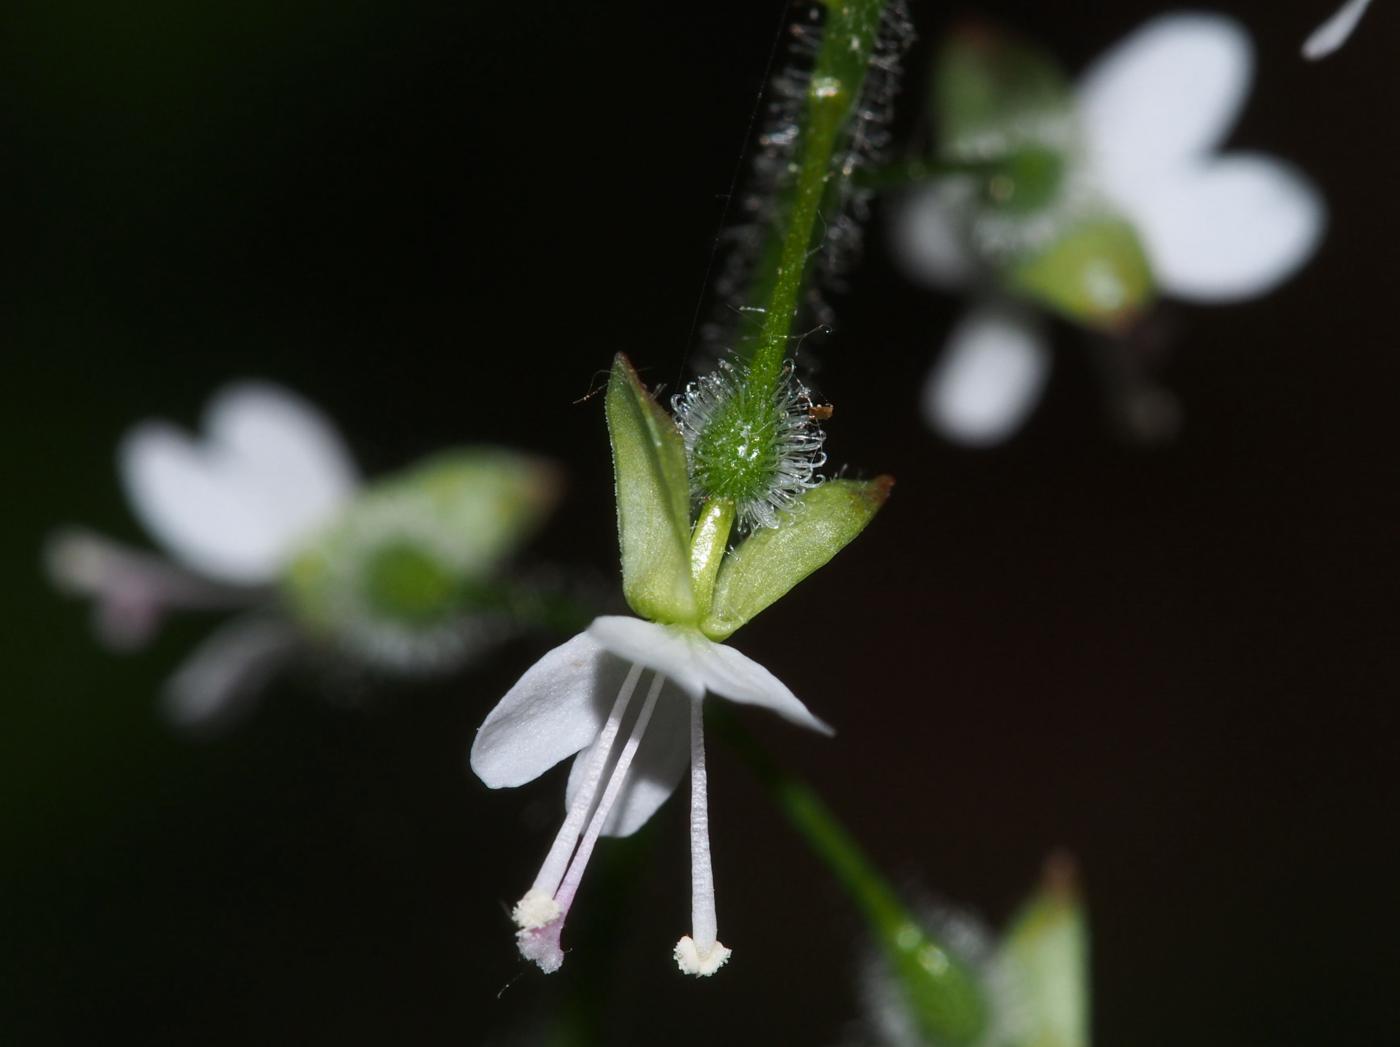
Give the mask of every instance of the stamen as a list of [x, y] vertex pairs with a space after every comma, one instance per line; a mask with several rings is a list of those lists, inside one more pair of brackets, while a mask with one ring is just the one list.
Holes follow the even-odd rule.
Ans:
[[553, 912], [552, 916], [542, 924], [529, 925], [522, 923], [517, 935], [517, 945], [522, 956], [534, 962], [546, 973], [552, 973], [562, 965], [563, 954], [560, 942], [564, 922], [595, 844], [622, 789], [631, 763], [651, 717], [666, 677], [657, 672], [654, 677], [645, 701], [622, 749], [598, 804], [560, 885], [549, 902], [551, 909], [542, 904], [543, 894], [532, 889], [517, 906], [515, 914], [518, 924], [522, 917], [534, 920]]
[[560, 915], [560, 908], [554, 898], [593, 804], [618, 731], [642, 671], [642, 666], [633, 664], [628, 672], [588, 761], [583, 782], [531, 888], [517, 904], [512, 915], [519, 927], [529, 929], [542, 927]]
[[703, 714], [702, 699], [691, 700], [691, 828], [692, 878], [692, 934], [681, 938], [675, 947], [674, 958], [682, 972], [699, 976], [710, 976], [726, 963], [732, 951], [717, 940], [717, 921], [708, 825], [707, 784], [703, 735]]

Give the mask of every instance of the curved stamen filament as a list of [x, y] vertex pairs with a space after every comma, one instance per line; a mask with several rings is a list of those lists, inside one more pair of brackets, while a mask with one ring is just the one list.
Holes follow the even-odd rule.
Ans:
[[568, 910], [594, 846], [625, 783], [628, 770], [646, 729], [665, 680], [661, 673], [656, 672], [644, 703], [626, 741], [596, 809], [558, 890], [554, 897], [561, 910], [561, 919]]
[[583, 781], [531, 889], [553, 897], [558, 889], [594, 801], [618, 731], [642, 671], [642, 666], [633, 664], [628, 673], [590, 756]]

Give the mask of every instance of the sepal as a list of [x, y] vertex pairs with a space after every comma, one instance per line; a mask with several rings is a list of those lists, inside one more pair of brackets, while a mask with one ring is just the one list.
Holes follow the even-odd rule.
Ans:
[[1154, 300], [1155, 292], [1153, 274], [1139, 238], [1130, 223], [1116, 217], [1105, 216], [1078, 221], [1044, 249], [1017, 260], [1002, 277], [1009, 288], [1082, 325], [1113, 331], [1124, 329]]
[[710, 610], [700, 628], [711, 640], [723, 640], [828, 561], [864, 529], [888, 497], [894, 480], [884, 475], [871, 481], [833, 480], [805, 492], [790, 511], [783, 513], [777, 527], [756, 530], [742, 543], [728, 553], [719, 569]]
[[1000, 965], [1017, 1002], [1018, 1026], [1009, 1040], [1016, 1047], [1089, 1047], [1089, 951], [1087, 922], [1070, 859], [1056, 856], [1049, 862], [1041, 885], [1016, 915], [1000, 947]]
[[691, 579], [689, 544], [689, 486], [684, 441], [673, 419], [647, 392], [626, 356], [619, 353], [615, 358], [606, 396], [606, 412], [613, 456], [624, 595], [633, 611], [645, 619], [669, 623], [693, 622], [698, 612]]

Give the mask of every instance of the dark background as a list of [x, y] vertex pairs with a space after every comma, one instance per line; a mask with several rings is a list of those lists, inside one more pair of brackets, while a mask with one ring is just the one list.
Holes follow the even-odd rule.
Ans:
[[[711, 982], [682, 979], [667, 957], [689, 907], [684, 803], [664, 807], [645, 839], [610, 851], [638, 866], [627, 892], [590, 873], [565, 970], [548, 980], [517, 962], [502, 908], [526, 886], [557, 822], [562, 777], [492, 796], [464, 768], [473, 726], [551, 639], [522, 640], [452, 684], [406, 688], [348, 708], [292, 678], [234, 735], [201, 745], [173, 736], [155, 714], [157, 687], [210, 621], [181, 621], [145, 653], [117, 658], [92, 643], [82, 609], [47, 590], [36, 555], [47, 528], [75, 521], [142, 543], [117, 487], [111, 450], [126, 426], [153, 413], [193, 424], [208, 392], [235, 376], [273, 377], [325, 406], [371, 475], [453, 442], [496, 440], [556, 457], [571, 476], [570, 496], [532, 554], [605, 574], [616, 569], [609, 468], [600, 403], [576, 404], [618, 349], [673, 387], [781, 4], [740, 0], [700, 5], [259, 0], [119, 4], [32, 0], [0, 14], [4, 381], [4, 723], [0, 736], [0, 1039], [12, 1044], [496, 1043], [579, 994], [603, 1003], [606, 1044], [834, 1043], [859, 1012], [853, 980], [862, 952], [858, 917], [728, 752], [714, 748], [711, 797], [722, 932], [736, 959]], [[917, 390], [959, 304], [903, 281], [875, 234], [830, 338], [817, 344], [833, 462], [897, 475], [896, 495], [867, 536], [737, 639], [840, 730], [833, 742], [746, 717], [786, 762], [813, 778], [897, 881], [1004, 921], [1053, 846], [1080, 856], [1094, 925], [1095, 1041], [1110, 1045], [1370, 1045], [1394, 1034], [1395, 934], [1395, 408], [1395, 10], [1379, 4], [1344, 51], [1318, 66], [1301, 62], [1297, 47], [1333, 1], [1231, 6], [1259, 41], [1258, 84], [1231, 144], [1285, 154], [1314, 177], [1331, 203], [1331, 230], [1316, 260], [1280, 292], [1254, 305], [1166, 312], [1178, 348], [1161, 375], [1185, 411], [1179, 440], [1155, 449], [1124, 441], [1107, 419], [1091, 354], [1064, 328], [1047, 400], [1017, 441], [985, 454], [945, 446], [919, 424]], [[981, 7], [1049, 43], [1076, 70], [1155, 9], [1150, 4], [987, 4]], [[920, 4], [924, 46], [958, 11]]]

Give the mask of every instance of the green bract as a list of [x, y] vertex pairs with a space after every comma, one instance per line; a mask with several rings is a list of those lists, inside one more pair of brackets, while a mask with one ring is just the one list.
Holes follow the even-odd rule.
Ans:
[[712, 640], [723, 640], [828, 560], [864, 529], [887, 497], [893, 481], [886, 476], [867, 482], [834, 480], [803, 492], [790, 510], [778, 514], [776, 526], [759, 528], [731, 549], [728, 545], [736, 515], [734, 500], [719, 496], [705, 500], [692, 527], [684, 443], [675, 422], [652, 398], [625, 357], [619, 354], [614, 363], [607, 395], [607, 417], [613, 450], [624, 595], [639, 616], [661, 623], [694, 626]]
[[1027, 42], [1007, 36], [985, 26], [974, 26], [953, 34], [941, 48], [932, 85], [930, 110], [945, 153], [954, 157], [985, 159], [992, 150], [1003, 151], [1013, 143], [1049, 133], [1053, 125], [1071, 121], [1073, 102], [1069, 84], [1051, 56]]
[[1126, 221], [1111, 217], [1085, 220], [1069, 228], [1067, 232], [1041, 251], [1026, 256], [1009, 268], [1005, 276], [1008, 286], [1074, 321], [1112, 330], [1127, 324], [1154, 298], [1154, 284], [1149, 264], [1136, 233]]
[[693, 622], [698, 611], [690, 575], [689, 536], [689, 487], [684, 442], [669, 414], [652, 399], [624, 354], [616, 355], [606, 394], [606, 412], [613, 456], [624, 595], [630, 607], [641, 617], [660, 622]]
[[1084, 325], [1112, 330], [1126, 325], [1155, 298], [1154, 280], [1144, 250], [1132, 225], [1108, 206], [1083, 174], [1083, 145], [1070, 86], [1051, 56], [1033, 45], [981, 26], [952, 35], [942, 49], [931, 96], [941, 160], [954, 176], [974, 181], [967, 203], [967, 225], [972, 244], [1007, 289]]
[[893, 482], [888, 476], [870, 481], [832, 480], [801, 495], [795, 508], [784, 515], [778, 527], [757, 530], [726, 556], [718, 572], [711, 609], [701, 628], [710, 639], [723, 640], [829, 560], [864, 529], [887, 498]]
[[1041, 888], [1031, 897], [1017, 915], [1001, 947], [1001, 962], [1020, 1009], [1020, 1027], [1014, 1041], [1015, 1047], [1089, 1047], [1089, 986], [1087, 921], [1070, 873], [1052, 863]]

